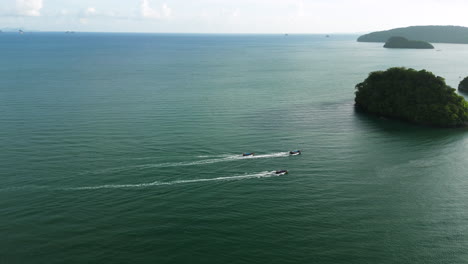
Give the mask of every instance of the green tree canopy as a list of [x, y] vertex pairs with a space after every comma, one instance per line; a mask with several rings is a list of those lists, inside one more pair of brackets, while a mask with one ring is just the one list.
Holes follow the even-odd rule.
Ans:
[[356, 94], [355, 101], [358, 108], [370, 113], [385, 117], [403, 120], [420, 124], [440, 126], [460, 126], [468, 124], [468, 102], [463, 97], [456, 94], [455, 90], [447, 85], [442, 77], [436, 76], [432, 73], [425, 70], [417, 71], [413, 69], [401, 68], [391, 68], [385, 71], [378, 71], [370, 73], [367, 79], [363, 82], [356, 85]]

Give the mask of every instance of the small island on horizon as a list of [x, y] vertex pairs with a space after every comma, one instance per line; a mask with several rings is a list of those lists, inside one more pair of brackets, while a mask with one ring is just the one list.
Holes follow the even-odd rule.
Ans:
[[408, 40], [409, 39], [402, 37], [397, 36], [389, 38], [383, 47], [387, 48], [406, 49], [434, 49], [433, 45], [429, 43], [424, 41]]

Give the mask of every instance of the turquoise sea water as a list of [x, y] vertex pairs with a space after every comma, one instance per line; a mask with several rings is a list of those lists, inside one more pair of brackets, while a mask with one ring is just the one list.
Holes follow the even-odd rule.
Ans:
[[[145, 34], [33, 33], [25, 34], [1, 33], [0, 41], [0, 263], [467, 263], [468, 256], [468, 130], [425, 128], [371, 117], [354, 112], [354, 86], [365, 79], [369, 72], [399, 66], [426, 69], [446, 78], [447, 83], [455, 88], [468, 73], [468, 45], [436, 44], [436, 50], [384, 50], [379, 43], [356, 43], [356, 36], [289, 35], [157, 35]], [[289, 157], [286, 152], [293, 149], [302, 149], [304, 155]], [[270, 172], [279, 169], [289, 169], [289, 175], [277, 176]], [[254, 158], [241, 158], [241, 152], [257, 152]]]

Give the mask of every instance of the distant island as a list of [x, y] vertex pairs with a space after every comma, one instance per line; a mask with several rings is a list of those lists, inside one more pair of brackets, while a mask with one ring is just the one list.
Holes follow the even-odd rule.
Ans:
[[413, 69], [401, 68], [396, 67], [383, 71], [372, 72], [365, 81], [356, 85], [356, 90], [355, 104], [357, 108], [366, 112], [382, 117], [401, 120], [418, 124], [445, 127], [451, 127], [466, 126], [468, 123], [468, 102], [461, 96], [456, 94], [455, 90], [447, 85], [442, 77], [436, 76], [432, 73], [425, 70], [417, 71]]
[[458, 90], [464, 92], [468, 92], [468, 77], [465, 77], [460, 83], [458, 87]]
[[434, 46], [427, 42], [423, 41], [421, 41], [409, 40], [403, 37], [401, 37], [395, 36], [397, 37], [392, 37], [388, 39], [384, 46], [385, 48], [389, 48], [410, 49], [434, 49]]
[[410, 27], [393, 29], [384, 31], [374, 32], [360, 36], [357, 40], [359, 42], [380, 42], [384, 43], [390, 38], [394, 36], [400, 36], [408, 39], [419, 40], [428, 42], [433, 43], [449, 43], [468, 44], [468, 27], [454, 26], [412, 26]]

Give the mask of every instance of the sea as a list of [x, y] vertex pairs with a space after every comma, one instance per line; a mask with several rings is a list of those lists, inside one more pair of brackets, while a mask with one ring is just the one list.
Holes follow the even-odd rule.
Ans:
[[[435, 43], [432, 50], [384, 49], [382, 43], [357, 43], [357, 35], [339, 35], [157, 34], [28, 32], [0, 34], [0, 263], [214, 263], [331, 263], [468, 263], [468, 128], [448, 129], [424, 127], [370, 116], [356, 111], [354, 106], [355, 86], [366, 79], [369, 73], [393, 67], [425, 69], [445, 78], [447, 84], [455, 88], [468, 73], [468, 45]], [[302, 155], [290, 156], [287, 151], [302, 149]], [[276, 175], [275, 170], [289, 170], [287, 175]], [[255, 156], [243, 157], [244, 152], [254, 152]]]

